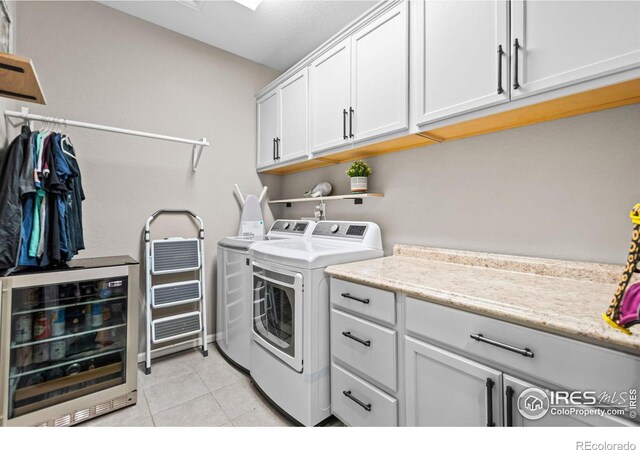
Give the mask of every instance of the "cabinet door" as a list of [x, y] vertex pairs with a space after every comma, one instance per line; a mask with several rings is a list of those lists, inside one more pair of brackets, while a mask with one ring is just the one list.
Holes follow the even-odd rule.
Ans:
[[349, 122], [350, 136], [357, 141], [408, 128], [408, 39], [407, 2], [403, 2], [354, 34], [352, 38], [352, 97]]
[[406, 401], [407, 406], [406, 417], [408, 426], [500, 426], [502, 422], [500, 410], [500, 394], [502, 390], [502, 378], [500, 372], [462, 357], [409, 337], [405, 337]]
[[276, 162], [275, 140], [278, 136], [278, 90], [275, 90], [259, 99], [257, 104], [258, 126], [257, 134], [258, 138], [258, 167], [263, 167], [272, 164]]
[[278, 136], [281, 140], [279, 150], [280, 162], [301, 157], [307, 155], [308, 119], [308, 84], [307, 67], [289, 79], [284, 82], [279, 88], [280, 114], [280, 132]]
[[506, 1], [429, 1], [416, 3], [417, 23], [418, 79], [418, 125], [504, 102], [509, 101], [508, 76], [508, 5]]
[[[550, 411], [540, 418], [534, 420], [524, 417], [520, 412], [518, 408], [518, 400], [522, 392], [530, 388], [536, 388], [549, 394], [549, 390], [529, 383], [512, 376], [504, 374], [503, 379], [504, 391], [503, 395], [504, 409], [504, 422], [506, 426], [531, 427], [553, 427], [557, 426], [564, 427], [593, 426], [629, 426], [630, 424], [623, 420], [612, 416], [584, 415], [553, 415]], [[522, 398], [522, 403], [526, 402], [526, 398]], [[582, 408], [587, 410], [590, 408]]]
[[311, 151], [315, 152], [347, 144], [349, 139], [347, 127], [348, 123], [348, 112], [350, 101], [350, 62], [350, 39], [346, 39], [322, 55], [312, 63], [309, 70], [310, 86]]
[[514, 85], [511, 97], [521, 97], [640, 66], [640, 1], [520, 1], [511, 1], [511, 46], [518, 40], [519, 49], [512, 48], [512, 81]]

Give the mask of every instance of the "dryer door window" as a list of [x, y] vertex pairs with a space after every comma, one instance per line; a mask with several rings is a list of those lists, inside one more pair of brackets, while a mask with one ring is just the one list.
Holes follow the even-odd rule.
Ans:
[[297, 273], [285, 273], [264, 268], [254, 263], [253, 270], [253, 284], [254, 318], [253, 324], [254, 340], [300, 372], [302, 369], [301, 345], [302, 295], [302, 275]]

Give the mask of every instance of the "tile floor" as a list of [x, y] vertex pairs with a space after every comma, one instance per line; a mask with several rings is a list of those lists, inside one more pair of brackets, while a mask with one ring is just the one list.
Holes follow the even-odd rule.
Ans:
[[[140, 365], [138, 373], [138, 400], [136, 405], [85, 422], [80, 426], [131, 426], [135, 427], [198, 426], [214, 427], [223, 426], [293, 426], [290, 422], [276, 410], [260, 395], [252, 384], [248, 376], [234, 368], [222, 358], [214, 344], [209, 349], [209, 355], [206, 359], [195, 349], [153, 360], [151, 375], [145, 375], [143, 365]], [[335, 419], [329, 425], [338, 426], [343, 425]]]

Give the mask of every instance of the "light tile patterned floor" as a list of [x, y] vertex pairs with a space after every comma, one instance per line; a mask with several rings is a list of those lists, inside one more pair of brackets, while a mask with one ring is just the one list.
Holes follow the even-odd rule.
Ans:
[[[164, 426], [293, 426], [290, 422], [269, 404], [257, 391], [247, 376], [226, 362], [218, 352], [216, 346], [210, 345], [209, 356], [205, 358], [195, 349], [164, 357], [153, 361], [151, 375], [145, 375], [141, 364], [138, 373], [138, 401], [135, 405], [83, 423], [81, 426], [134, 426], [141, 427]], [[329, 425], [338, 426], [343, 425], [335, 419]]]

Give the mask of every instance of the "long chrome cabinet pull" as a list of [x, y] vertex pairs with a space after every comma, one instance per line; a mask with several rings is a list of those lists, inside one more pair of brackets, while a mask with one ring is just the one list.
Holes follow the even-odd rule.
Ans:
[[487, 406], [487, 427], [494, 427], [495, 425], [493, 418], [493, 396], [492, 394], [495, 383], [491, 378], [487, 378], [486, 381]]
[[469, 337], [477, 341], [489, 344], [503, 349], [517, 353], [525, 357], [534, 358], [534, 353], [528, 348], [524, 348], [524, 349], [516, 347], [490, 339], [486, 338], [481, 334], [471, 334]]
[[513, 427], [512, 418], [513, 398], [515, 391], [511, 386], [507, 386], [505, 391], [506, 395], [506, 427]]
[[346, 132], [347, 122], [347, 116], [348, 114], [346, 109], [343, 109], [343, 139], [346, 140], [348, 139], [347, 130]]
[[518, 70], [519, 54], [519, 50], [521, 47], [519, 43], [519, 41], [516, 37], [514, 44], [513, 43], [514, 51], [514, 78], [513, 89], [515, 90], [519, 89], [520, 85], [518, 81]]
[[362, 299], [352, 296], [348, 293], [342, 293], [341, 295], [342, 297], [350, 299], [356, 301], [366, 304], [370, 303], [370, 301], [368, 298], [364, 299]]
[[502, 45], [498, 45], [498, 76], [497, 93], [501, 95], [504, 91], [502, 87], [502, 60], [504, 53], [503, 48], [502, 50]]
[[360, 406], [368, 412], [372, 411], [372, 406], [370, 403], [366, 404], [354, 396], [352, 394], [350, 390], [348, 391], [344, 390], [346, 391], [343, 391], [343, 394], [350, 399]]
[[342, 334], [344, 336], [358, 342], [363, 345], [367, 347], [371, 347], [371, 342], [370, 340], [366, 340], [366, 341], [362, 339], [352, 335], [350, 332], [343, 331]]

